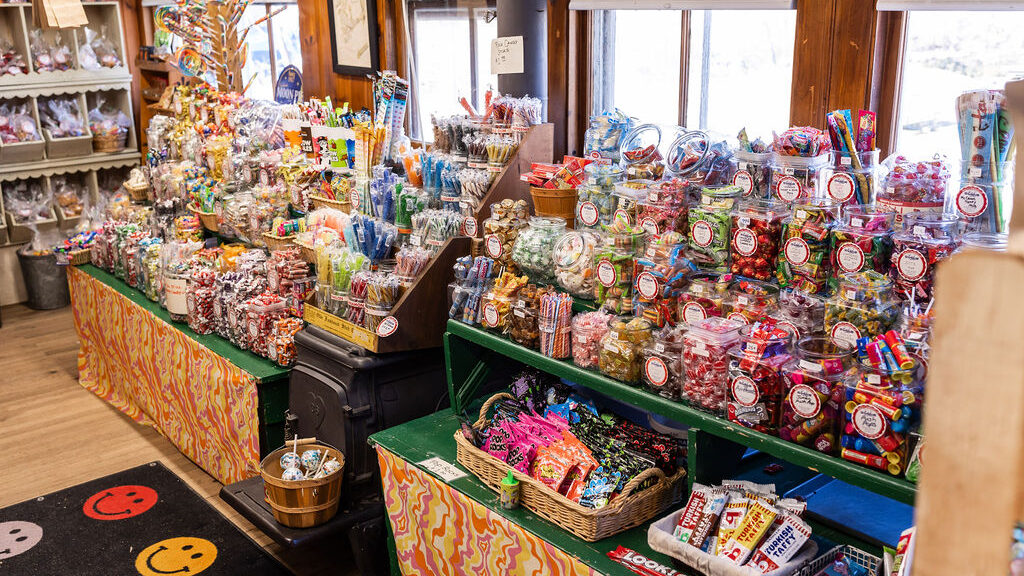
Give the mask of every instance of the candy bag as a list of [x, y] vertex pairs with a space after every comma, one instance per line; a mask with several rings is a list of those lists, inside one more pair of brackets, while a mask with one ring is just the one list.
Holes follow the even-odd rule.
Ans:
[[86, 28], [86, 38], [97, 59], [100, 66], [108, 68], [114, 68], [122, 65], [121, 61], [118, 55], [116, 47], [112, 41], [107, 38], [107, 33], [106, 26], [102, 26], [98, 35], [90, 29]]
[[[89, 122], [93, 135], [112, 135], [122, 133], [127, 133], [128, 129], [131, 124], [130, 118], [121, 110], [111, 105], [107, 105], [105, 98], [101, 95], [97, 97], [95, 106], [89, 112]], [[199, 158], [198, 153], [193, 157]]]
[[0, 41], [0, 75], [15, 75], [28, 73], [28, 67], [23, 55], [17, 52], [13, 44], [9, 41], [5, 39]]
[[5, 144], [42, 140], [34, 118], [30, 115], [27, 102], [13, 103], [0, 103], [0, 139]]
[[52, 138], [62, 138], [77, 137], [86, 135], [84, 124], [77, 102], [72, 98], [56, 97], [51, 99], [39, 99], [39, 106], [40, 120], [44, 128], [48, 129]]
[[18, 180], [12, 183], [5, 183], [3, 188], [4, 206], [13, 216], [15, 223], [22, 224], [30, 224], [40, 220], [52, 218], [51, 206], [52, 194], [38, 178], [33, 180]]
[[61, 208], [63, 215], [68, 218], [73, 217], [80, 216], [85, 209], [85, 203], [88, 198], [88, 189], [84, 182], [69, 175], [54, 176], [51, 181], [53, 188], [54, 199]]

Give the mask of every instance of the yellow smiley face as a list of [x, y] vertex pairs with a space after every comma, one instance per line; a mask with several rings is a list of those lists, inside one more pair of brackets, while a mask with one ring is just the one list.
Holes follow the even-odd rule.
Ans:
[[143, 576], [162, 576], [180, 574], [194, 575], [203, 571], [213, 564], [217, 555], [217, 548], [213, 543], [205, 539], [190, 537], [175, 537], [158, 542], [146, 548], [140, 553], [135, 562], [135, 568]]

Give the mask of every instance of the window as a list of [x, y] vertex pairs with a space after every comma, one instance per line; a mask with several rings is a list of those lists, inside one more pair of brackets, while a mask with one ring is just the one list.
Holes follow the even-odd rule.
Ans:
[[483, 112], [485, 95], [488, 88], [497, 88], [497, 76], [490, 74], [490, 43], [497, 35], [497, 23], [494, 2], [449, 2], [409, 1], [407, 12], [411, 39], [413, 72], [409, 81], [414, 84], [411, 90], [411, 138], [432, 141], [431, 115], [448, 115], [465, 113], [458, 101], [464, 96], [479, 111]]
[[[681, 87], [685, 85], [685, 123], [687, 127], [709, 129], [730, 136], [746, 125], [751, 136], [770, 137], [771, 130], [788, 128], [796, 17], [795, 10], [606, 10], [592, 12], [593, 48], [593, 113], [618, 109], [643, 121], [675, 125], [682, 121]], [[688, 36], [683, 34], [684, 26], [688, 26]]]
[[938, 12], [916, 11], [907, 14], [907, 25], [896, 149], [911, 158], [926, 158], [937, 152], [945, 154], [956, 164], [961, 158], [954, 100], [963, 92], [975, 89], [997, 89], [1024, 73], [1024, 37], [1019, 33], [1024, 27], [1024, 12]]
[[248, 97], [256, 99], [274, 100], [274, 86], [281, 71], [288, 65], [294, 65], [301, 70], [302, 62], [299, 35], [299, 11], [295, 2], [258, 3], [254, 2], [247, 7], [240, 20], [239, 30], [279, 9], [284, 9], [272, 18], [252, 27], [246, 36], [245, 41], [248, 45], [248, 58], [242, 72], [243, 84], [253, 80], [246, 93]]

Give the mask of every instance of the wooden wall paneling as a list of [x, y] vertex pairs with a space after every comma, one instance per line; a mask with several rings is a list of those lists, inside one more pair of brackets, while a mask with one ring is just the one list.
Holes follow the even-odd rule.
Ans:
[[[144, 11], [139, 0], [119, 0], [123, 30], [124, 44], [122, 58], [132, 75], [131, 92], [132, 107], [136, 134], [135, 142], [141, 142], [141, 134], [142, 128], [140, 112], [142, 104], [140, 93], [141, 89], [138, 70], [135, 63], [144, 30], [141, 20]], [[76, 31], [80, 38], [84, 38], [84, 31]]]
[[569, 39], [569, 15], [568, 0], [547, 0], [548, 20], [548, 36], [547, 40], [548, 50], [548, 92], [547, 121], [553, 123], [556, 127], [554, 139], [554, 158], [561, 158], [567, 151], [568, 102], [569, 92], [569, 54], [571, 46]]
[[579, 155], [583, 153], [583, 137], [588, 127], [592, 104], [591, 99], [592, 94], [591, 69], [592, 64], [590, 36], [591, 32], [590, 11], [571, 11], [569, 17], [569, 33], [568, 86], [566, 142], [566, 153]]
[[896, 151], [900, 106], [899, 92], [902, 82], [906, 24], [906, 13], [887, 11], [878, 13], [874, 50], [875, 54], [872, 72], [870, 107], [877, 112], [876, 128], [878, 145], [883, 158]]
[[875, 26], [877, 13], [873, 8], [872, 3], [866, 3], [862, 0], [835, 0], [830, 73], [825, 112], [838, 109], [869, 109], [872, 73], [874, 61]]
[[305, 98], [314, 97], [322, 97], [327, 95], [327, 82], [333, 76], [333, 71], [330, 67], [330, 55], [329, 26], [327, 20], [327, 8], [325, 0], [298, 0], [299, 16], [300, 42], [302, 53], [304, 94]]
[[830, 82], [833, 26], [837, 0], [798, 0], [791, 99], [791, 114], [790, 121], [792, 125], [815, 126], [823, 129]]

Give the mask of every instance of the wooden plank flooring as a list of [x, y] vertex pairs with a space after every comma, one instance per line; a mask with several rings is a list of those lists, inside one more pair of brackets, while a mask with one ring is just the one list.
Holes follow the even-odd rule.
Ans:
[[0, 468], [0, 508], [152, 461], [159, 460], [258, 543], [300, 575], [355, 574], [348, 556], [338, 559], [339, 550], [348, 551], [347, 540], [326, 543], [323, 547], [294, 551], [278, 546], [219, 499], [217, 494], [222, 485], [185, 457], [165, 438], [151, 428], [137, 424], [77, 383], [77, 359], [78, 343], [70, 307], [54, 311], [33, 311], [20, 304], [3, 308], [0, 332], [0, 453], [7, 464]]

